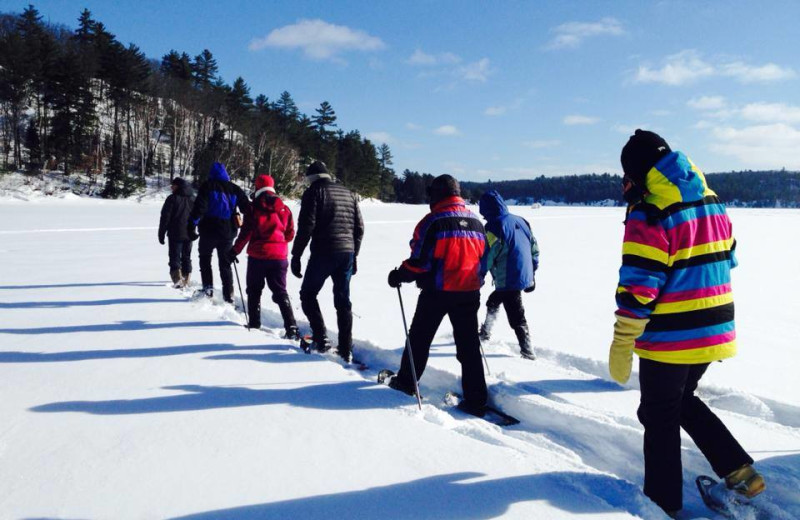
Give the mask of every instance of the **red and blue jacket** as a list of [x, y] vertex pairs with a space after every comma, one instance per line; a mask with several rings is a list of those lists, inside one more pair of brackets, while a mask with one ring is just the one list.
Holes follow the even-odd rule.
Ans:
[[479, 291], [486, 273], [482, 260], [488, 248], [485, 230], [477, 215], [467, 209], [464, 200], [454, 195], [441, 201], [432, 207], [431, 212], [422, 219], [416, 227], [411, 242], [411, 256], [401, 264], [400, 273], [405, 281], [416, 281], [418, 286], [423, 289], [451, 292]]

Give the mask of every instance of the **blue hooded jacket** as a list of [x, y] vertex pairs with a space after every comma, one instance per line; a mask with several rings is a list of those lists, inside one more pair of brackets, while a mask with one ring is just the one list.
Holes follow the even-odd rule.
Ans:
[[210, 169], [208, 179], [200, 188], [190, 216], [192, 226], [199, 224], [200, 234], [222, 238], [232, 238], [236, 236], [237, 229], [233, 218], [238, 205], [241, 214], [246, 214], [249, 205], [246, 196], [242, 190], [232, 182], [224, 166], [220, 162], [215, 162]]
[[488, 221], [485, 227], [490, 248], [485, 258], [486, 268], [492, 273], [496, 290], [523, 290], [533, 285], [535, 272], [538, 267], [538, 259], [539, 251], [537, 242], [527, 221], [519, 216], [510, 214], [502, 196], [494, 189], [483, 194], [479, 202], [479, 212]]

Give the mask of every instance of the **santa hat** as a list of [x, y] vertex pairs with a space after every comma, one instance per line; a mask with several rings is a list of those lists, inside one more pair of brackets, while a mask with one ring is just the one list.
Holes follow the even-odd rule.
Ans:
[[255, 198], [265, 192], [276, 193], [274, 186], [274, 179], [269, 175], [259, 175], [255, 181], [255, 186], [257, 191], [255, 193]]

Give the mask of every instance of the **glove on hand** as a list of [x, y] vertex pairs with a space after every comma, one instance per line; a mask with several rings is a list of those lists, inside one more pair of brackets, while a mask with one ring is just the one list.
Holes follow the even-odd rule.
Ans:
[[624, 384], [629, 380], [631, 372], [633, 352], [635, 341], [644, 331], [649, 319], [634, 318], [617, 315], [614, 330], [614, 338], [611, 345], [609, 353], [609, 371], [612, 378], [620, 384]]
[[193, 241], [198, 239], [199, 238], [199, 234], [197, 233], [196, 226], [190, 223], [187, 227], [187, 234], [190, 240]]
[[389, 272], [388, 279], [388, 285], [393, 288], [399, 288], [402, 282], [401, 275], [399, 269], [396, 268]]
[[236, 252], [234, 248], [231, 248], [228, 253], [228, 259], [230, 263], [239, 263], [239, 261], [237, 257], [238, 253]]
[[530, 293], [534, 291], [536, 287], [536, 283], [535, 279], [534, 279], [531, 286], [525, 289], [524, 290], [525, 293]]
[[358, 270], [357, 257], [354, 257], [353, 259], [353, 263], [351, 272], [351, 276], [357, 275], [356, 274]]
[[160, 244], [163, 245], [165, 244], [165, 237], [161, 235], [159, 235], [158, 239]]
[[293, 256], [291, 260], [291, 271], [294, 276], [298, 278], [302, 278], [302, 271], [301, 256]]

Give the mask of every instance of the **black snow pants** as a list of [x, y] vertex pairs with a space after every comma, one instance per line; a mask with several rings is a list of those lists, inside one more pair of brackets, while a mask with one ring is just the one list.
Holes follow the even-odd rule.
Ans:
[[327, 337], [327, 329], [318, 302], [317, 297], [327, 279], [331, 278], [333, 285], [334, 304], [337, 314], [338, 336], [338, 349], [345, 351], [352, 349], [352, 313], [350, 295], [350, 283], [354, 262], [354, 254], [349, 252], [320, 253], [312, 252], [302, 283], [300, 293], [302, 308], [310, 324], [314, 340], [320, 342]]
[[192, 268], [191, 255], [193, 243], [191, 240], [174, 240], [170, 238], [168, 241], [168, 245], [169, 263], [170, 271], [175, 271], [180, 269], [184, 277], [188, 274], [192, 272]]
[[234, 239], [200, 235], [198, 250], [202, 284], [204, 288], [213, 287], [213, 274], [211, 266], [211, 257], [215, 249], [217, 253], [220, 276], [222, 282], [223, 296], [226, 301], [232, 300], [233, 294], [233, 277], [231, 265], [228, 255]]
[[676, 511], [682, 509], [682, 472], [680, 427], [686, 431], [709, 462], [717, 476], [723, 477], [745, 464], [752, 464], [753, 460], [744, 450], [717, 416], [694, 393], [702, 376], [708, 368], [708, 363], [691, 365], [669, 364], [640, 358], [640, 373], [641, 402], [638, 411], [639, 420], [644, 427], [644, 450], [645, 472], [644, 493], [665, 511]]
[[256, 329], [261, 327], [261, 310], [260, 303], [265, 284], [270, 289], [272, 296], [272, 301], [278, 305], [281, 313], [285, 329], [296, 327], [296, 323], [291, 303], [286, 287], [286, 283], [288, 264], [288, 260], [271, 260], [248, 257], [246, 282], [247, 286], [249, 326]]
[[530, 345], [529, 330], [526, 318], [520, 290], [496, 290], [490, 294], [486, 304], [487, 310], [486, 319], [481, 329], [481, 334], [488, 338], [494, 325], [498, 315], [501, 304], [506, 311], [508, 322], [514, 332], [522, 349], [530, 349]]
[[[487, 392], [478, 334], [478, 312], [480, 305], [480, 291], [466, 292], [449, 292], [430, 290], [423, 290], [419, 296], [415, 313], [409, 331], [409, 341], [413, 353], [416, 376], [421, 378], [427, 364], [431, 343], [444, 317], [448, 316], [452, 325], [457, 357], [462, 369], [462, 392], [467, 405], [474, 407], [483, 407], [487, 402]], [[404, 351], [400, 369], [397, 376], [399, 384], [407, 388], [414, 388], [408, 352]]]

